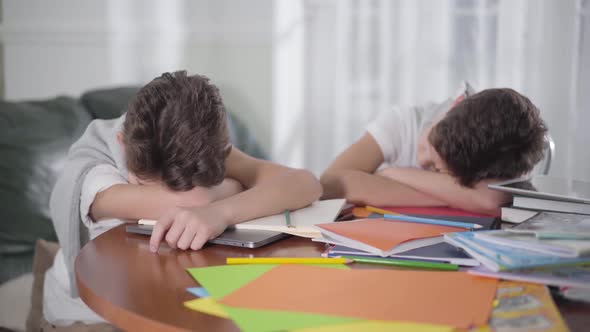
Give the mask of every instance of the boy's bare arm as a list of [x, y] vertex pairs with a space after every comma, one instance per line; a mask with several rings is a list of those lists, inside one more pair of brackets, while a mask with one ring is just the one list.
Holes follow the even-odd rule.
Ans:
[[236, 194], [244, 190], [240, 182], [227, 177], [221, 184], [210, 188], [197, 187], [185, 192], [174, 192], [159, 184], [142, 185], [130, 184], [117, 184], [97, 194], [90, 208], [90, 217], [95, 221], [110, 219], [136, 220], [144, 218], [151, 219], [158, 219], [179, 207], [201, 206]]
[[309, 170], [295, 169], [251, 157], [244, 153], [234, 148], [226, 161], [226, 168], [227, 176], [237, 180], [247, 189], [241, 193], [213, 203], [212, 205], [218, 206], [220, 210], [223, 210], [230, 224], [233, 224], [258, 217], [280, 213], [287, 209], [295, 210], [307, 206], [321, 196], [321, 187], [316, 177]]
[[444, 206], [446, 203], [402, 183], [373, 173], [384, 160], [381, 150], [376, 142], [370, 134], [366, 132], [364, 136], [339, 155], [321, 177], [321, 182], [324, 189], [323, 199], [336, 198], [345, 198], [350, 202], [357, 204], [370, 205], [409, 206]]
[[236, 195], [212, 203], [205, 206], [188, 209], [181, 209], [159, 220], [154, 229], [150, 242], [150, 249], [156, 252], [161, 241], [165, 240], [170, 247], [184, 249], [190, 248], [194, 250], [200, 249], [206, 241], [215, 237], [222, 233], [227, 226], [258, 217], [280, 213], [287, 209], [293, 210], [307, 206], [321, 196], [322, 191], [321, 186], [313, 174], [306, 170], [294, 169], [269, 162], [253, 158], [234, 148], [226, 161], [226, 175], [240, 182], [246, 190]]
[[455, 178], [450, 175], [423, 170], [410, 168], [388, 168], [379, 173], [384, 176], [409, 186], [447, 203], [450, 206], [477, 212], [494, 215], [499, 215], [501, 206], [510, 200], [510, 195], [497, 191], [488, 189], [487, 185], [492, 182], [498, 182], [498, 180], [483, 180], [475, 184], [473, 188], [461, 186]]

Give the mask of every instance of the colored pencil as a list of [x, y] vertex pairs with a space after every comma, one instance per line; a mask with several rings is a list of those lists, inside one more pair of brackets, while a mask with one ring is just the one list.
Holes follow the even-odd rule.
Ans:
[[375, 212], [376, 213], [386, 215], [384, 214], [397, 215], [399, 214], [391, 211], [386, 210], [371, 206], [365, 206], [365, 209], [371, 212]]
[[264, 257], [260, 258], [227, 258], [225, 263], [229, 265], [240, 264], [344, 264], [353, 262], [352, 260], [344, 258], [330, 258], [312, 257], [308, 258], [300, 257]]
[[370, 257], [356, 256], [342, 255], [341, 258], [349, 259], [355, 262], [361, 263], [376, 264], [393, 266], [413, 268], [428, 269], [447, 270], [452, 271], [456, 271], [459, 269], [458, 265], [446, 263], [430, 262], [408, 260], [404, 260], [385, 258], [374, 258]]
[[389, 219], [410, 222], [439, 225], [457, 227], [471, 229], [482, 228], [482, 226], [477, 224], [471, 223], [453, 221], [445, 220], [433, 219], [416, 217], [403, 215], [397, 215], [385, 214], [383, 218]]

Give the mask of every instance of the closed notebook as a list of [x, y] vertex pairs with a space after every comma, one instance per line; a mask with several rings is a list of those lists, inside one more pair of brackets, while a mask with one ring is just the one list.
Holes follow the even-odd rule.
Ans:
[[468, 273], [476, 275], [500, 279], [510, 280], [543, 284], [554, 286], [569, 287], [578, 287], [590, 290], [590, 266], [561, 266], [553, 268], [543, 268], [519, 270], [513, 271], [495, 272], [488, 269], [481, 265], [480, 267], [469, 269]]
[[590, 216], [584, 215], [560, 213], [543, 212], [514, 227], [506, 230], [510, 232], [532, 234], [541, 239], [583, 239], [590, 240]]
[[503, 271], [550, 266], [582, 265], [590, 263], [590, 257], [562, 257], [554, 255], [550, 255], [527, 249], [511, 247], [499, 244], [483, 241], [475, 237], [475, 234], [480, 232], [460, 232], [456, 233], [448, 233], [443, 236], [446, 242], [464, 250], [471, 256], [492, 271]]
[[290, 222], [292, 227], [287, 227], [286, 217], [284, 213], [274, 215], [255, 219], [234, 225], [236, 229], [264, 230], [281, 232], [303, 237], [313, 238], [320, 235], [318, 229], [313, 225], [325, 223], [333, 223], [336, 218], [343, 207], [345, 203], [345, 199], [334, 199], [313, 202], [310, 206], [290, 212]]
[[566, 257], [576, 257], [590, 254], [590, 240], [551, 239], [539, 239], [532, 233], [518, 233], [502, 230], [496, 230], [492, 231], [481, 231], [474, 234], [475, 238], [483, 241], [515, 248], [521, 248], [539, 252], [545, 254]]
[[514, 196], [513, 202], [513, 206], [519, 208], [537, 210], [546, 211], [550, 211], [568, 213], [574, 213], [581, 214], [590, 215], [590, 204], [585, 203], [571, 202], [564, 201], [521, 196]]
[[323, 241], [361, 250], [385, 257], [401, 252], [442, 242], [441, 235], [445, 233], [463, 231], [463, 228], [407, 222], [401, 221], [382, 219], [363, 219], [361, 220], [317, 225], [321, 232]]
[[539, 213], [538, 211], [533, 211], [515, 208], [513, 207], [501, 207], [501, 220], [505, 222], [514, 223], [521, 223], [533, 217]]

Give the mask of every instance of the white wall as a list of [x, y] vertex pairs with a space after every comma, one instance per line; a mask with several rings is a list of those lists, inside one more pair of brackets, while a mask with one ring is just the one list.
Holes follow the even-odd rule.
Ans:
[[271, 60], [272, 0], [240, 1], [236, 0], [162, 1], [119, 0], [99, 1], [58, 0], [52, 1], [30, 0], [9, 0], [2, 3], [4, 39], [5, 97], [12, 100], [50, 97], [62, 94], [77, 96], [90, 89], [128, 84], [144, 84], [163, 72], [182, 69], [207, 75], [220, 88], [228, 109], [236, 112], [255, 132], [266, 150], [270, 152], [271, 76]]

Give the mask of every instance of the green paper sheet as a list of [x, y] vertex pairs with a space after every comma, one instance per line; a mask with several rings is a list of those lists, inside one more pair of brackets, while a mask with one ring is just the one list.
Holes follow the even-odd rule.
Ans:
[[[207, 290], [212, 298], [219, 299], [231, 293], [250, 282], [254, 280], [278, 265], [274, 264], [246, 264], [242, 265], [225, 265], [196, 268], [188, 268], [187, 271], [201, 286]], [[346, 269], [350, 268], [343, 264], [317, 264], [313, 266], [318, 266], [327, 268]]]
[[353, 322], [360, 319], [354, 318], [314, 314], [294, 312], [245, 309], [222, 305], [224, 309], [230, 316], [236, 325], [244, 332], [253, 332], [282, 331], [302, 328]]
[[188, 268], [187, 271], [202, 287], [206, 289], [212, 298], [219, 299], [229, 294], [257, 278], [277, 265], [253, 265], [224, 265], [199, 268]]

